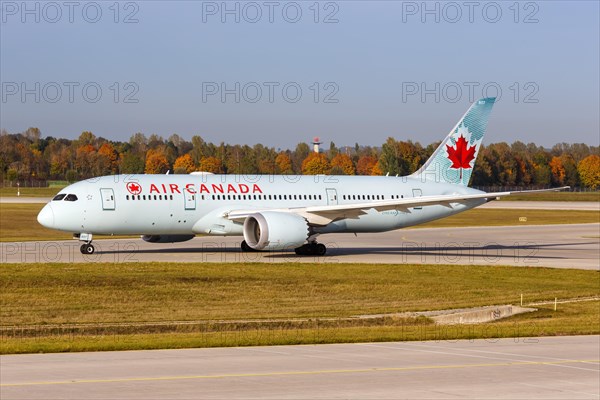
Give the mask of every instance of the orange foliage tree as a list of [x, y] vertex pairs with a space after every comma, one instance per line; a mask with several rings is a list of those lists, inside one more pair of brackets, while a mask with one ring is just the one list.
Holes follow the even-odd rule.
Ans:
[[330, 166], [326, 156], [322, 153], [316, 153], [312, 152], [302, 161], [302, 173], [305, 175], [310, 175], [325, 174], [329, 172]]
[[364, 156], [360, 157], [357, 163], [357, 173], [360, 175], [379, 175], [373, 172], [374, 168], [377, 164], [377, 158], [367, 155]]
[[209, 156], [211, 157], [203, 157], [200, 161], [200, 170], [204, 172], [217, 173], [222, 173], [223, 169], [221, 160], [215, 157]]
[[581, 160], [577, 166], [578, 171], [581, 183], [585, 186], [594, 189], [594, 190], [600, 188], [600, 156], [596, 155], [589, 155], [589, 156]]
[[166, 173], [169, 169], [169, 164], [166, 156], [162, 150], [158, 149], [149, 149], [146, 155], [145, 170], [145, 174], [162, 174]]
[[355, 175], [355, 170], [354, 165], [351, 158], [346, 154], [338, 153], [331, 161], [331, 169], [330, 173], [333, 174], [334, 170], [336, 173], [339, 171], [346, 175]]
[[182, 174], [189, 173], [193, 172], [195, 170], [195, 166], [191, 156], [189, 153], [181, 156], [176, 159], [173, 167], [174, 169], [174, 173], [178, 173]]
[[275, 161], [277, 168], [277, 172], [280, 174], [291, 174], [293, 173], [291, 160], [289, 156], [285, 153], [282, 152], [277, 155]]

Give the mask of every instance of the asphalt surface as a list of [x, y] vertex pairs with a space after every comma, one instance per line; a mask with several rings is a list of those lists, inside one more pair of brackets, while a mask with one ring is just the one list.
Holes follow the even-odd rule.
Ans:
[[57, 354], [10, 355], [1, 357], [1, 399], [192, 399], [266, 399], [345, 398], [352, 399], [419, 398], [440, 399], [457, 398], [482, 399], [511, 398], [546, 399], [597, 399], [600, 395], [600, 336], [576, 336], [462, 341], [407, 342], [197, 349]]
[[79, 250], [80, 243], [74, 240], [65, 241], [9, 242], [0, 243], [0, 262], [20, 263], [43, 262], [106, 262], [110, 263], [155, 261], [163, 262], [277, 262], [338, 263], [391, 263], [395, 264], [412, 263], [494, 265], [535, 266], [600, 270], [600, 224], [575, 224], [569, 225], [408, 229], [384, 233], [366, 234], [333, 234], [320, 236], [319, 241], [329, 246], [327, 256], [296, 256], [293, 251], [279, 252], [259, 252], [245, 253], [240, 251], [241, 237], [197, 237], [190, 241], [177, 243], [147, 243], [139, 238], [93, 240], [97, 252], [92, 255], [82, 255]]

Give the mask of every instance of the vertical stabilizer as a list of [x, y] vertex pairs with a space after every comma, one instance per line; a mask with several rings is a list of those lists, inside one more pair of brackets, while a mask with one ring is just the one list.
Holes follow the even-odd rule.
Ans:
[[485, 132], [491, 110], [496, 98], [484, 98], [475, 102], [446, 137], [432, 155], [420, 169], [410, 176], [422, 180], [468, 185], [470, 180], [475, 163]]

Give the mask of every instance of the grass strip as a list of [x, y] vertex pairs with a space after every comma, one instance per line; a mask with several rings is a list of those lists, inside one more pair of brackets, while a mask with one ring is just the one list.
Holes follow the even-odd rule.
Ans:
[[508, 338], [525, 343], [537, 343], [537, 336], [548, 336], [598, 334], [600, 330], [600, 301], [582, 303], [570, 303], [561, 305], [556, 312], [550, 307], [542, 307], [536, 312], [517, 316], [491, 323], [474, 325], [434, 325], [427, 321], [409, 320], [386, 325], [363, 326], [259, 327], [255, 329], [144, 334], [117, 334], [113, 332], [99, 332], [94, 335], [79, 335], [66, 332], [61, 335], [29, 337], [0, 336], [0, 354], [33, 353], [165, 349], [212, 347], [338, 343], [442, 340], [446, 341], [484, 339], [494, 342], [501, 338]]
[[[551, 210], [520, 210], [488, 209], [474, 209], [460, 214], [418, 226], [414, 228], [427, 227], [453, 227], [476, 226], [499, 226], [514, 225], [518, 226], [529, 225], [590, 223], [600, 222], [600, 212], [583, 210], [562, 210], [558, 212]], [[66, 240], [71, 238], [72, 234], [46, 229], [37, 223], [37, 215], [44, 205], [40, 204], [24, 204], [0, 203], [0, 242], [18, 241], [51, 240]], [[520, 217], [525, 217], [527, 221], [522, 221]], [[103, 236], [96, 236], [97, 240]]]

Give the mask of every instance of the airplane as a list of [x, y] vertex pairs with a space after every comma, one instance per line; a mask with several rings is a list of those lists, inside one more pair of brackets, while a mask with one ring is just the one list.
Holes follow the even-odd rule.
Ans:
[[37, 220], [44, 227], [73, 233], [75, 238], [82, 242], [79, 250], [84, 254], [94, 254], [93, 235], [141, 235], [142, 239], [151, 243], [167, 243], [191, 240], [195, 235], [242, 236], [241, 251], [277, 251], [294, 249], [297, 255], [326, 255], [327, 247], [316, 239], [322, 234], [347, 232], [351, 233], [384, 232], [421, 224], [469, 210], [495, 199], [515, 194], [563, 190], [569, 187], [525, 191], [488, 193], [468, 187], [495, 98], [485, 98], [475, 101], [421, 168], [409, 176], [373, 176], [221, 175], [199, 172], [181, 175], [113, 175], [84, 180], [65, 187], [40, 211]]

